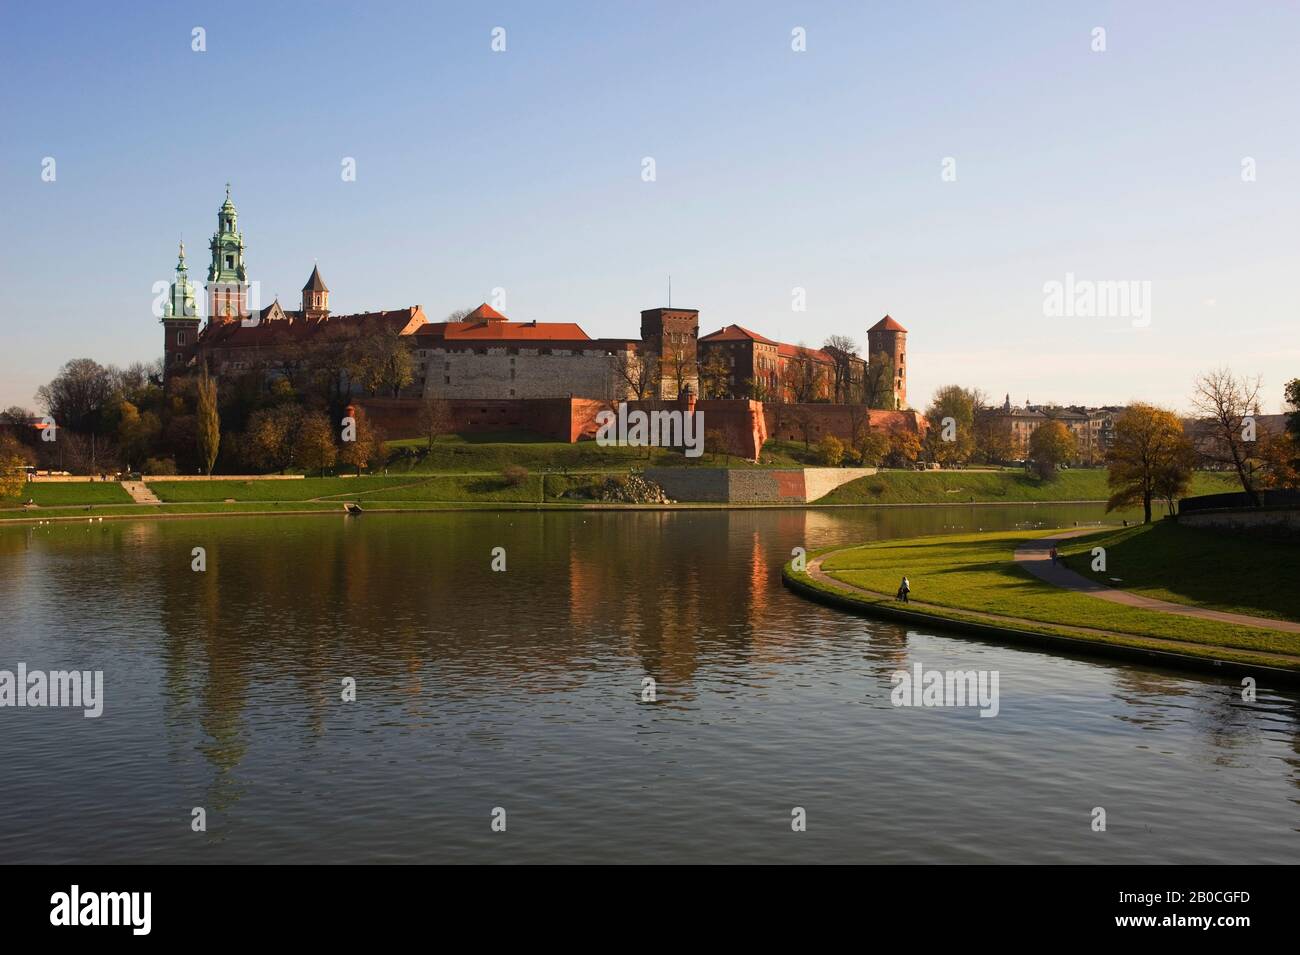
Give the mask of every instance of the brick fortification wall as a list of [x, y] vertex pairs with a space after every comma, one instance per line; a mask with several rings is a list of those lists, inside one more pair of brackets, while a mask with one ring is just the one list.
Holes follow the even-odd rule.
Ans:
[[[762, 446], [768, 436], [761, 402], [749, 400], [706, 399], [694, 401], [694, 410], [700, 414], [705, 434], [716, 431], [721, 437], [723, 446], [729, 454], [756, 461]], [[684, 408], [684, 404], [676, 401], [627, 401], [628, 411], [639, 410], [649, 412]]]
[[[559, 441], [574, 442], [583, 437], [594, 437], [596, 430], [595, 415], [608, 404], [594, 399], [576, 398], [539, 398], [535, 399], [449, 399], [452, 421], [451, 430], [458, 433], [487, 433], [505, 431], [528, 431]], [[387, 439], [422, 437], [420, 414], [423, 403], [420, 399], [366, 398], [356, 402]]]
[[804, 442], [804, 421], [808, 426], [808, 439], [813, 445], [829, 434], [847, 443], [853, 440], [855, 416], [862, 430], [866, 425], [870, 430], [884, 432], [898, 426], [917, 432], [924, 432], [926, 419], [916, 411], [897, 411], [856, 408], [845, 405], [822, 403], [780, 405], [767, 404], [763, 409], [767, 433], [773, 438], [795, 442]]
[[[708, 399], [694, 402], [694, 410], [702, 414], [704, 433], [717, 432], [727, 453], [755, 461], [769, 436], [797, 442], [804, 441], [801, 421], [808, 421], [809, 441], [815, 443], [828, 433], [850, 443], [855, 415], [873, 430], [886, 431], [895, 426], [923, 431], [925, 420], [915, 411], [854, 410], [842, 405], [816, 404], [774, 406], [751, 400]], [[595, 414], [610, 407], [608, 402], [599, 399], [571, 397], [567, 398], [447, 399], [452, 411], [453, 431], [464, 433], [488, 433], [506, 431], [530, 431], [554, 440], [571, 442], [596, 436]], [[389, 440], [422, 436], [419, 420], [422, 401], [416, 398], [366, 398], [356, 401]], [[684, 401], [627, 401], [628, 409], [650, 412], [685, 408]]]

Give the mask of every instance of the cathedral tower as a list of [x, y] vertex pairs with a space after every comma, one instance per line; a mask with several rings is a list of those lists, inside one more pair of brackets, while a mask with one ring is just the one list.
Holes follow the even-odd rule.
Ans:
[[184, 245], [181, 241], [175, 275], [160, 321], [164, 326], [164, 379], [183, 369], [193, 346], [198, 336], [200, 321], [196, 305], [196, 289], [189, 281]]
[[208, 324], [239, 321], [248, 316], [248, 285], [244, 259], [244, 242], [237, 226], [237, 211], [230, 197], [230, 187], [227, 183], [225, 200], [218, 213], [218, 229], [210, 241], [211, 260], [206, 281]]

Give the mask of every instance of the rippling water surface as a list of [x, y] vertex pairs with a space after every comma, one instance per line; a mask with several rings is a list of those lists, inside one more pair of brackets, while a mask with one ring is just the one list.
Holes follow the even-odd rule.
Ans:
[[[782, 588], [779, 568], [796, 544], [811, 548], [864, 539], [1101, 519], [1095, 506], [590, 513], [485, 513], [123, 522], [0, 529], [0, 669], [103, 669], [106, 707], [98, 720], [64, 709], [0, 709], [0, 861], [179, 862], [591, 861], [1130, 862], [1300, 862], [1297, 696], [1266, 687], [1247, 705], [1230, 681], [1010, 647], [859, 618], [803, 601]], [[927, 668], [999, 670], [1001, 712], [892, 707], [890, 674], [919, 662]], [[490, 549], [506, 548], [507, 572], [490, 571]], [[658, 703], [639, 702], [645, 676], [657, 681]], [[191, 832], [191, 809], [206, 809], [208, 832]], [[807, 832], [790, 831], [793, 806], [807, 810]], [[357, 702], [339, 700], [343, 678], [356, 678]], [[492, 808], [506, 809], [507, 832], [490, 831]], [[1106, 808], [1107, 832], [1090, 831], [1091, 811]], [[207, 572], [191, 571], [193, 547], [206, 548]]]

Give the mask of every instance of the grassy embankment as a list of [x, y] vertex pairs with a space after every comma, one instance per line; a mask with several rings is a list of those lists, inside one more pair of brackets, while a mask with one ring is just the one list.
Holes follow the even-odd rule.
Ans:
[[19, 497], [0, 500], [0, 508], [19, 508], [30, 499], [40, 507], [128, 504], [133, 503], [130, 494], [117, 482], [29, 482], [24, 484]]
[[[858, 479], [835, 490], [818, 502], [828, 504], [875, 504], [984, 503], [1024, 503], [1058, 501], [1105, 501], [1109, 496], [1106, 469], [1061, 470], [1051, 481], [1042, 481], [1022, 470], [996, 471], [889, 471]], [[1239, 486], [1220, 473], [1198, 472], [1193, 477], [1191, 495], [1239, 490]]]
[[389, 442], [390, 460], [388, 473], [497, 473], [510, 464], [537, 471], [626, 473], [630, 468], [665, 467], [803, 467], [814, 463], [816, 447], [806, 448], [800, 443], [770, 441], [764, 446], [761, 460], [757, 463], [733, 456], [706, 454], [691, 459], [671, 449], [601, 446], [590, 440], [570, 443], [532, 439], [523, 433], [504, 433], [492, 435], [442, 436], [429, 448], [425, 439], [408, 439]]
[[[1300, 558], [1300, 546], [1182, 525], [1166, 520], [1146, 525], [1111, 530], [1063, 542], [1058, 551], [1069, 568], [1099, 583], [1156, 599], [1236, 613], [1300, 621], [1300, 588], [1296, 584]], [[1092, 548], [1105, 547], [1106, 571], [1093, 572]]]
[[[913, 601], [934, 606], [900, 605], [890, 597], [876, 597], [844, 590], [786, 570], [799, 583], [847, 600], [867, 611], [874, 609], [903, 610], [940, 620], [997, 625], [1024, 632], [1086, 639], [1096, 642], [1300, 670], [1300, 634], [1191, 618], [1110, 603], [1084, 593], [1071, 592], [1041, 581], [1016, 565], [1013, 552], [1021, 543], [1060, 531], [1007, 531], [883, 541], [837, 552], [826, 558], [822, 569], [835, 580], [884, 594], [893, 594], [903, 573], [911, 580]], [[1255, 599], [1236, 607], [1240, 612], [1279, 616], [1279, 603]], [[1243, 578], [1262, 570], [1256, 560], [1240, 569]], [[1016, 618], [1016, 622], [992, 622], [981, 613]], [[1203, 551], [1214, 552], [1214, 544], [1201, 542]], [[1081, 550], [1095, 535], [1088, 536], [1078, 545]]]

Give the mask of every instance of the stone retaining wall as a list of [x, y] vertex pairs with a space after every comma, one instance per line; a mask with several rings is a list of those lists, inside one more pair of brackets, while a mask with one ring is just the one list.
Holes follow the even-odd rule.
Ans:
[[1300, 509], [1269, 509], [1214, 510], [1180, 513], [1177, 519], [1180, 524], [1193, 527], [1205, 527], [1235, 531], [1274, 531], [1289, 534], [1300, 534]]
[[645, 476], [664, 488], [670, 498], [679, 501], [721, 503], [806, 503], [813, 502], [852, 480], [877, 473], [873, 468], [740, 469], [686, 467], [682, 468], [653, 468], [645, 470]]

